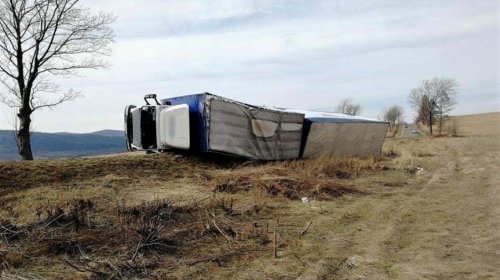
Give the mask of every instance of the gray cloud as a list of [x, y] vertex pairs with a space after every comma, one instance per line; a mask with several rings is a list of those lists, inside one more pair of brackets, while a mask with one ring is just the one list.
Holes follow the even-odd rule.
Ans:
[[[333, 108], [340, 99], [352, 96], [364, 105], [364, 114], [375, 118], [384, 107], [396, 103], [407, 106], [407, 116], [411, 114], [406, 102], [406, 94], [423, 79], [439, 76], [457, 78], [460, 84], [460, 104], [457, 113], [470, 113], [498, 109], [499, 80], [498, 5], [496, 1], [314, 1], [215, 1], [113, 0], [101, 1], [93, 0], [88, 2], [92, 9], [112, 12], [119, 17], [114, 26], [117, 36], [112, 59], [113, 66], [108, 70], [85, 73], [85, 78], [59, 80], [66, 87], [74, 87], [86, 94], [85, 98], [61, 106], [53, 111], [43, 111], [35, 116], [36, 129], [44, 131], [89, 131], [107, 128], [121, 128], [122, 109], [126, 104], [141, 103], [142, 95], [154, 92], [162, 96], [179, 95], [207, 91], [252, 103], [303, 108]], [[0, 128], [8, 128], [13, 114], [4, 107], [0, 107]]]

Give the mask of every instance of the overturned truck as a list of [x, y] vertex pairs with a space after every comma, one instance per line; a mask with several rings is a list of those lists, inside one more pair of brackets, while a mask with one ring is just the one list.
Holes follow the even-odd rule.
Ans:
[[[140, 107], [130, 105], [125, 108], [125, 127], [127, 150], [157, 150], [178, 149], [189, 150], [195, 153], [220, 153], [261, 160], [277, 160], [318, 157], [324, 155], [347, 155], [380, 154], [388, 127], [388, 123], [372, 119], [332, 113], [290, 109], [282, 109], [254, 106], [208, 93], [202, 93], [157, 100], [155, 95], [147, 95], [144, 99], [147, 104]], [[153, 105], [147, 100], [154, 100]]]

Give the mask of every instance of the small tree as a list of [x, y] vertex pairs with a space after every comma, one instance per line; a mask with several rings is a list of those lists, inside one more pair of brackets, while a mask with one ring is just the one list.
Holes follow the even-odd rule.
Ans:
[[392, 131], [395, 125], [400, 123], [400, 121], [403, 115], [403, 111], [402, 107], [397, 105], [394, 105], [390, 107], [385, 109], [384, 110], [382, 116], [384, 121], [385, 121], [389, 122], [390, 126], [390, 130]]
[[347, 99], [343, 99], [337, 107], [336, 112], [342, 113], [355, 116], [360, 114], [362, 109], [362, 106], [358, 103], [354, 103], [352, 99], [350, 98], [345, 98]]
[[443, 125], [447, 117], [447, 114], [453, 109], [456, 104], [456, 97], [457, 93], [456, 88], [458, 84], [455, 79], [436, 78], [429, 80], [424, 80], [419, 87], [412, 89], [409, 95], [409, 101], [415, 108], [418, 114], [418, 120], [428, 127], [432, 136], [433, 132], [433, 126], [437, 121], [440, 134], [442, 131]]
[[81, 94], [71, 89], [64, 91], [49, 80], [50, 76], [57, 75], [75, 75], [79, 69], [98, 69], [107, 65], [101, 58], [110, 54], [109, 43], [113, 40], [113, 35], [109, 25], [114, 19], [112, 15], [99, 13], [95, 15], [86, 8], [78, 6], [79, 0], [0, 0], [0, 81], [8, 91], [0, 94], [0, 101], [17, 110], [18, 125], [16, 129], [16, 136], [21, 157], [25, 160], [32, 160], [30, 126], [32, 121], [31, 116], [37, 109], [50, 108], [77, 97]]

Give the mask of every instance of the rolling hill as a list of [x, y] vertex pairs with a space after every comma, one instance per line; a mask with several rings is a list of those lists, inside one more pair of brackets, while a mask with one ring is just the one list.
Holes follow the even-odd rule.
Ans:
[[[90, 133], [50, 133], [34, 132], [32, 135], [32, 146], [35, 159], [71, 158], [92, 155], [116, 153], [121, 152], [125, 150], [123, 131], [113, 130], [104, 130]], [[14, 131], [8, 130], [0, 130], [0, 161], [10, 161], [19, 159], [14, 135]]]

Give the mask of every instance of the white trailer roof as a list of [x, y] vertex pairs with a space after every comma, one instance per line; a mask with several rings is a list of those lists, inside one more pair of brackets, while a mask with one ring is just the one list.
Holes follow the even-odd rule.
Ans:
[[387, 122], [379, 120], [360, 116], [355, 116], [339, 113], [325, 112], [309, 110], [297, 109], [283, 108], [282, 111], [300, 113], [305, 115], [305, 119], [315, 122], [340, 122], [338, 123], [347, 122], [368, 122], [385, 123]]

